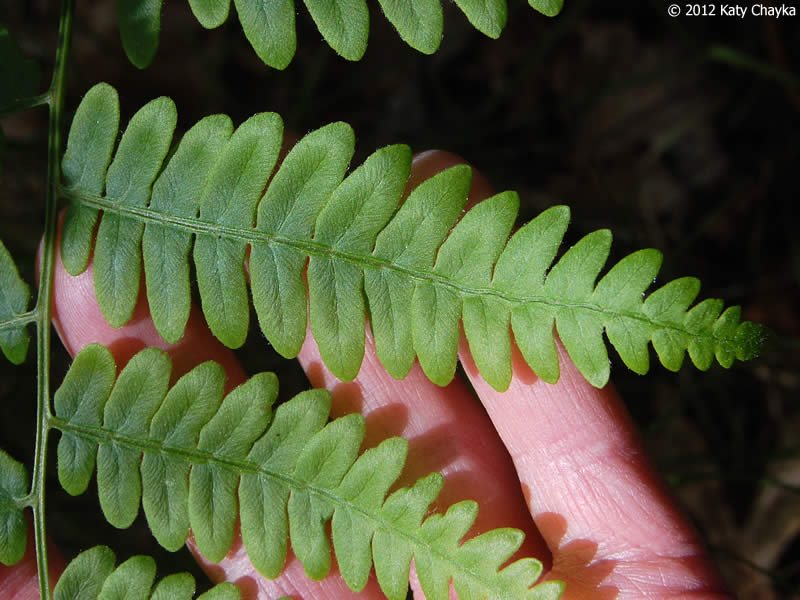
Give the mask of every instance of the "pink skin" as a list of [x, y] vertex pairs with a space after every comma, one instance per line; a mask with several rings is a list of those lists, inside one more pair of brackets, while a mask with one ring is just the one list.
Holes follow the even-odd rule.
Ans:
[[[417, 364], [403, 381], [395, 380], [379, 365], [368, 330], [366, 356], [356, 380], [346, 383], [337, 380], [323, 365], [316, 344], [309, 334], [298, 358], [313, 385], [331, 389], [334, 417], [357, 410], [366, 416], [367, 434], [363, 447], [371, 447], [388, 436], [401, 435], [410, 440], [409, 464], [401, 482], [406, 485], [432, 470], [443, 472], [447, 481], [435, 508], [441, 510], [463, 498], [476, 498], [482, 507], [471, 536], [493, 527], [514, 526], [528, 535], [519, 555], [536, 556], [544, 562], [548, 577], [568, 582], [564, 599], [730, 599], [690, 525], [678, 510], [645, 455], [636, 430], [612, 386], [599, 391], [584, 381], [561, 348], [561, 378], [557, 386], [541, 382], [514, 351], [514, 377], [507, 393], [496, 393], [480, 377], [464, 342], [459, 355], [480, 402], [466, 384], [458, 379], [443, 389], [427, 381]], [[176, 376], [208, 358], [223, 362], [232, 388], [245, 377], [232, 352], [220, 345], [207, 329], [198, 310], [193, 311], [185, 337], [175, 345], [166, 344], [156, 333], [142, 298], [131, 323], [115, 330], [106, 324], [96, 305], [91, 283], [91, 269], [75, 279], [66, 274], [59, 260], [56, 265], [54, 323], [67, 349], [73, 354], [94, 340], [110, 346], [120, 367], [138, 350], [150, 344], [166, 349], [174, 359]], [[321, 582], [308, 581], [298, 561], [291, 555], [282, 576], [270, 582], [259, 575], [250, 564], [239, 539], [223, 562], [213, 566], [201, 556], [190, 538], [189, 546], [215, 581], [230, 580], [240, 585], [245, 598], [273, 598], [283, 595], [310, 600], [384, 597], [372, 577], [361, 594], [349, 591], [334, 571]], [[0, 597], [18, 599], [39, 597], [33, 570], [33, 556], [30, 552], [19, 566], [0, 570]], [[416, 156], [409, 187], [461, 160], [445, 152], [431, 152]], [[484, 178], [475, 175], [470, 200], [474, 204], [492, 193]], [[411, 579], [417, 599], [422, 597], [413, 571]]]

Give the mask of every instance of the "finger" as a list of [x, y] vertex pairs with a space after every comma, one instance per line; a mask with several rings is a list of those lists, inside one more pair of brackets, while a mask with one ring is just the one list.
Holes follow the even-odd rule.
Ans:
[[[114, 328], [108, 324], [100, 309], [95, 295], [92, 264], [79, 276], [71, 276], [65, 268], [57, 251], [54, 270], [52, 315], [54, 327], [67, 350], [73, 356], [89, 343], [99, 343], [109, 347], [120, 370], [133, 355], [146, 347], [157, 347], [167, 351], [173, 362], [174, 380], [205, 360], [215, 360], [223, 366], [227, 377], [226, 392], [243, 382], [246, 377], [234, 353], [223, 345], [211, 334], [198, 308], [193, 305], [183, 338], [172, 344], [168, 343], [157, 333], [142, 289], [132, 317], [123, 327]], [[60, 248], [60, 238], [56, 244]]]
[[728, 597], [697, 536], [668, 493], [665, 485], [649, 462], [636, 429], [612, 385], [598, 391], [581, 376], [561, 347], [561, 378], [555, 386], [539, 381], [516, 350], [513, 362], [513, 379], [508, 391], [499, 394], [481, 379], [464, 343], [460, 354], [467, 374], [510, 453], [523, 486], [531, 513], [553, 555], [553, 577], [567, 581], [567, 598], [705, 598]]
[[[0, 564], [0, 598], [7, 600], [40, 600], [39, 580], [37, 569], [36, 553], [33, 529], [29, 519], [28, 535], [25, 554], [19, 562], [11, 566]], [[63, 559], [58, 551], [52, 544], [48, 543], [48, 556], [50, 588], [52, 590], [59, 575], [64, 569]]]
[[[522, 495], [512, 463], [484, 410], [469, 387], [458, 378], [446, 387], [440, 387], [430, 382], [417, 363], [402, 381], [394, 379], [378, 361], [370, 331], [367, 327], [366, 351], [359, 373], [352, 382], [342, 383], [325, 366], [310, 331], [298, 358], [313, 385], [331, 389], [334, 415], [359, 412], [365, 415], [367, 436], [364, 445], [370, 447], [391, 436], [401, 436], [409, 440], [409, 453], [406, 469], [399, 484], [408, 485], [432, 471], [440, 471], [445, 477], [444, 487], [434, 507], [441, 512], [455, 502], [470, 498], [478, 501], [480, 508], [477, 521], [470, 532], [470, 536], [498, 527], [515, 527], [527, 532], [526, 540], [519, 553], [549, 560], [546, 546], [538, 536]], [[415, 156], [407, 191], [436, 173], [463, 160], [451, 154], [434, 151]], [[491, 191], [485, 178], [475, 173], [469, 203], [474, 203], [490, 195]]]
[[[73, 356], [88, 343], [97, 342], [108, 346], [120, 369], [138, 351], [149, 346], [162, 348], [171, 356], [173, 363], [173, 380], [202, 362], [213, 359], [223, 366], [227, 377], [226, 392], [243, 382], [246, 377], [233, 352], [224, 346], [211, 334], [198, 308], [193, 306], [184, 336], [174, 344], [169, 344], [162, 339], [153, 325], [144, 295], [141, 293], [132, 319], [125, 325], [116, 329], [108, 325], [99, 308], [94, 292], [92, 266], [77, 277], [69, 276], [58, 255], [55, 261], [53, 311], [54, 325], [65, 346]], [[199, 563], [209, 574], [214, 582], [233, 581], [241, 587], [245, 600], [260, 598], [271, 599], [286, 595], [296, 598], [331, 600], [355, 598], [364, 599], [383, 597], [374, 581], [369, 583], [363, 595], [356, 595], [347, 588], [335, 569], [322, 581], [311, 581], [304, 574], [302, 566], [291, 554], [282, 575], [274, 580], [267, 580], [257, 572], [250, 562], [241, 544], [241, 539], [238, 535], [230, 554], [219, 564], [212, 563], [202, 556], [191, 537], [187, 543]]]

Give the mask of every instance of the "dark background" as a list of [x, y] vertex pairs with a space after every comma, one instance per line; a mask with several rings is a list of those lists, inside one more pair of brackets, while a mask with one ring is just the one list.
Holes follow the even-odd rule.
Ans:
[[[203, 31], [184, 0], [165, 2], [159, 51], [151, 68], [139, 72], [123, 57], [112, 0], [77, 0], [68, 103], [68, 122], [82, 94], [98, 81], [108, 81], [120, 91], [123, 125], [142, 104], [159, 95], [172, 96], [179, 109], [179, 130], [210, 113], [229, 113], [237, 124], [257, 111], [279, 111], [288, 127], [301, 134], [336, 119], [350, 122], [357, 134], [356, 164], [381, 145], [405, 141], [416, 151], [437, 147], [455, 152], [483, 171], [498, 190], [517, 189], [523, 201], [521, 223], [556, 202], [572, 206], [568, 245], [595, 228], [610, 227], [615, 235], [612, 261], [642, 247], [657, 247], [666, 255], [659, 281], [695, 274], [704, 282], [700, 298], [719, 297], [743, 307], [745, 318], [765, 323], [777, 333], [776, 340], [760, 359], [725, 370], [717, 366], [702, 374], [687, 362], [678, 375], [655, 364], [646, 378], [630, 373], [614, 355], [612, 376], [643, 432], [649, 450], [707, 540], [714, 557], [741, 599], [800, 598], [800, 412], [798, 408], [800, 329], [800, 237], [796, 210], [800, 117], [800, 17], [668, 17], [666, 1], [610, 2], [567, 0], [564, 12], [554, 20], [536, 13], [521, 0], [510, 0], [509, 24], [498, 41], [475, 32], [451, 2], [445, 5], [445, 36], [439, 52], [428, 58], [406, 47], [372, 1], [372, 27], [366, 56], [359, 64], [343, 61], [324, 43], [302, 4], [298, 3], [298, 53], [289, 68], [280, 73], [264, 66], [249, 47], [234, 13], [219, 30]], [[32, 260], [42, 229], [46, 178], [47, 114], [38, 108], [2, 121], [7, 140], [0, 176], [0, 234], [28, 282], [34, 283]], [[135, 552], [154, 553], [146, 526], [119, 533], [99, 519], [93, 489], [77, 500], [63, 495], [54, 477], [48, 486], [49, 531], [68, 556], [101, 540], [112, 545], [122, 559]], [[35, 417], [35, 362], [33, 355], [18, 369], [0, 360], [0, 446], [31, 465]], [[0, 16], [27, 55], [42, 63], [44, 89], [52, 69], [59, 5], [55, 0], [3, 0]], [[295, 364], [274, 357], [255, 329], [242, 355], [251, 370], [277, 370], [285, 398], [307, 385]], [[59, 382], [69, 361], [55, 339], [53, 387]], [[185, 553], [158, 557], [163, 571], [191, 564]]]

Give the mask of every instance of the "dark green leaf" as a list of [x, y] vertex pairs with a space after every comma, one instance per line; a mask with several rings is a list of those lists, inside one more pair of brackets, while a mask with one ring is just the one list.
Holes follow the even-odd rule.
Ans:
[[26, 97], [33, 96], [38, 91], [40, 80], [40, 70], [38, 65], [34, 60], [26, 59], [6, 28], [0, 24], [0, 107]]
[[164, 0], [117, 0], [117, 9], [123, 46], [129, 59], [136, 67], [144, 70], [152, 61], [158, 48], [162, 5]]

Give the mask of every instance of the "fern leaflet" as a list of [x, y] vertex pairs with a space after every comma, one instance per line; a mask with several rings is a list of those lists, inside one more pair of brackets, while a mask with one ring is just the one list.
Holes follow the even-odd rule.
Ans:
[[[233, 0], [245, 36], [262, 61], [273, 68], [284, 69], [289, 65], [296, 51], [295, 17], [295, 0]], [[323, 37], [336, 52], [347, 60], [358, 61], [365, 54], [369, 32], [369, 11], [366, 0], [304, 0], [307, 9]], [[384, 14], [407, 44], [420, 52], [431, 54], [437, 50], [443, 35], [443, 13], [441, 0], [378, 0]], [[139, 68], [147, 68], [157, 51], [163, 0], [118, 0], [118, 14], [123, 46], [131, 62]], [[498, 38], [507, 22], [507, 0], [455, 0], [456, 4], [475, 28], [491, 38]], [[229, 17], [231, 0], [189, 0], [192, 11], [202, 26], [209, 29], [219, 27]], [[557, 16], [563, 5], [563, 0], [529, 0], [530, 6], [548, 16]]]
[[0, 563], [7, 565], [13, 565], [20, 561], [24, 555], [27, 542], [27, 523], [23, 515], [24, 501], [28, 493], [29, 480], [27, 470], [23, 464], [13, 459], [5, 452], [0, 449]]
[[531, 588], [542, 573], [539, 561], [525, 558], [497, 571], [521, 545], [524, 535], [516, 529], [496, 529], [459, 544], [477, 516], [477, 504], [469, 500], [455, 504], [443, 515], [425, 516], [442, 487], [442, 475], [432, 474], [386, 496], [404, 466], [408, 442], [394, 437], [358, 456], [364, 433], [364, 418], [355, 413], [329, 422], [330, 398], [325, 390], [306, 391], [272, 411], [278, 385], [274, 374], [258, 374], [223, 398], [224, 374], [220, 365], [210, 362], [197, 366], [168, 390], [171, 362], [164, 352], [151, 348], [139, 352], [119, 374], [107, 348], [91, 344], [79, 353], [56, 394], [52, 425], [63, 432], [57, 449], [59, 481], [70, 494], [84, 493], [97, 463], [97, 483], [101, 506], [108, 521], [119, 528], [132, 524], [141, 503], [156, 540], [172, 551], [182, 546], [191, 528], [200, 551], [212, 561], [222, 560], [232, 544], [238, 511], [243, 542], [253, 565], [268, 578], [279, 575], [287, 558], [288, 540], [311, 579], [325, 578], [332, 564], [326, 524], [330, 520], [334, 551], [344, 580], [356, 592], [365, 586], [373, 561], [380, 586], [389, 598], [405, 599], [411, 558], [415, 561], [423, 590], [430, 600], [447, 599], [450, 579], [462, 598], [550, 599], [559, 597], [563, 584], [548, 581]]
[[[64, 265], [74, 275], [87, 268], [98, 210], [104, 210], [94, 251], [95, 288], [101, 308], [112, 327], [129, 320], [138, 296], [142, 260], [149, 302], [158, 331], [169, 341], [176, 341], [184, 330], [190, 298], [188, 255], [192, 249], [202, 307], [213, 333], [229, 347], [240, 347], [247, 333], [249, 317], [245, 257], [250, 246], [249, 283], [261, 330], [280, 354], [295, 357], [305, 338], [307, 313], [324, 361], [339, 379], [350, 380], [358, 373], [364, 352], [365, 315], [369, 313], [379, 358], [393, 377], [404, 378], [417, 357], [429, 379], [443, 386], [454, 377], [461, 321], [480, 373], [497, 390], [507, 389], [511, 376], [511, 331], [528, 364], [546, 381], [558, 380], [558, 360], [553, 335], [554, 324], [575, 365], [593, 385], [604, 386], [611, 372], [603, 332], [629, 368], [641, 374], [648, 370], [650, 341], [664, 366], [677, 371], [687, 350], [696, 367], [706, 370], [715, 358], [724, 366], [756, 356], [766, 336], [763, 327], [741, 320], [738, 306], [724, 310], [720, 300], [707, 300], [689, 308], [700, 288], [696, 278], [677, 279], [642, 298], [658, 271], [662, 257], [657, 250], [641, 250], [623, 259], [594, 284], [609, 255], [612, 234], [604, 229], [585, 236], [550, 268], [569, 222], [569, 209], [560, 205], [547, 210], [509, 237], [518, 209], [518, 195], [506, 191], [478, 204], [460, 219], [470, 185], [470, 168], [458, 165], [422, 183], [401, 203], [410, 168], [410, 149], [400, 145], [381, 148], [345, 178], [355, 136], [347, 124], [333, 123], [305, 136], [289, 153], [263, 193], [281, 146], [282, 124], [276, 114], [256, 114], [234, 131], [229, 119], [220, 115], [203, 119], [187, 133], [161, 171], [175, 120], [174, 106], [164, 97], [149, 103], [132, 118], [109, 167], [119, 115], [115, 90], [101, 83], [89, 92], [75, 115], [63, 161], [63, 195], [73, 200], [65, 221], [62, 246]], [[302, 274], [308, 263], [308, 295]]]
[[[54, 600], [191, 600], [195, 593], [195, 582], [193, 577], [187, 573], [174, 574], [163, 578], [153, 587], [156, 575], [155, 561], [149, 556], [135, 556], [116, 566], [116, 558], [112, 550], [104, 546], [96, 546], [81, 553], [71, 561], [60, 578], [54, 590]], [[221, 583], [197, 597], [197, 600], [239, 600], [241, 596], [237, 587], [230, 583]]]
[[30, 342], [30, 335], [25, 326], [25, 321], [20, 318], [27, 310], [30, 299], [30, 288], [21, 278], [14, 262], [4, 244], [0, 240], [0, 348], [8, 360], [17, 365], [24, 362]]

